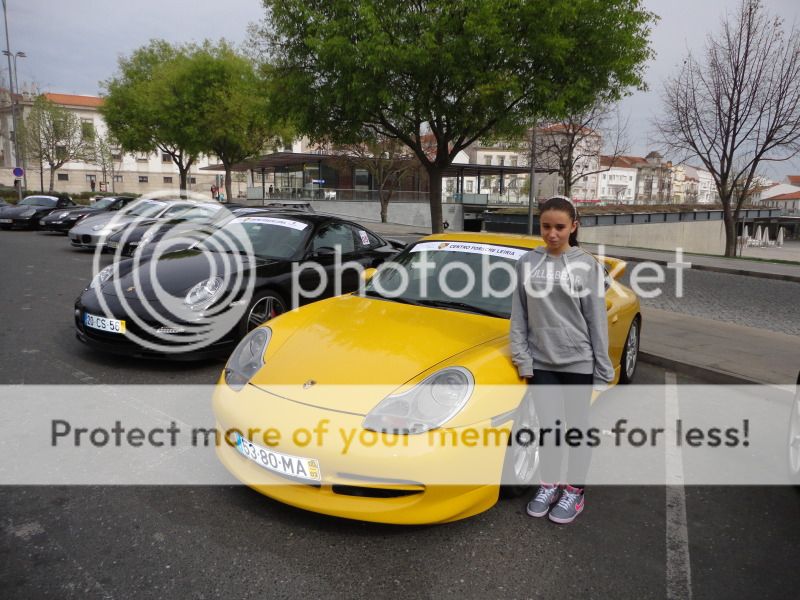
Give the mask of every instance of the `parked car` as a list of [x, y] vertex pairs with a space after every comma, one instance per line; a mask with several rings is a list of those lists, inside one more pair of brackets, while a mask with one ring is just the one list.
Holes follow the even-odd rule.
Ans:
[[795, 393], [790, 414], [787, 447], [788, 445], [788, 474], [791, 482], [796, 485], [800, 485], [800, 371], [796, 379]]
[[147, 219], [137, 222], [110, 235], [106, 241], [106, 249], [124, 256], [132, 257], [137, 252], [147, 246], [152, 247], [158, 242], [168, 236], [179, 237], [188, 235], [206, 226], [210, 226], [211, 232], [218, 225], [232, 218], [239, 205], [223, 204], [216, 202], [204, 202], [188, 208], [181, 212], [173, 212], [167, 217]]
[[136, 199], [130, 196], [109, 196], [98, 200], [89, 206], [81, 206], [54, 211], [49, 214], [40, 220], [40, 227], [45, 230], [66, 233], [81, 220], [89, 216], [101, 214], [101, 213], [118, 211]]
[[78, 206], [68, 195], [59, 195], [33, 195], [25, 197], [16, 205], [10, 205], [0, 208], [0, 228], [4, 229], [19, 228], [34, 229], [38, 227], [41, 219], [57, 209], [63, 209]]
[[118, 211], [89, 216], [77, 223], [68, 233], [72, 247], [93, 249], [99, 246], [104, 246], [108, 236], [144, 219], [167, 218], [171, 215], [177, 214], [197, 205], [197, 201], [173, 199], [152, 199], [144, 198], [132, 203]]
[[[227, 432], [227, 442], [217, 445], [217, 455], [225, 467], [239, 480], [266, 496], [306, 510], [353, 519], [402, 524], [440, 523], [464, 518], [491, 508], [499, 498], [500, 483], [518, 494], [537, 482], [538, 442], [510, 443], [513, 431], [534, 430], [538, 420], [526, 385], [512, 363], [508, 335], [516, 262], [529, 250], [544, 243], [541, 238], [483, 233], [453, 233], [428, 236], [408, 247], [368, 282], [362, 293], [326, 299], [282, 315], [251, 331], [234, 350], [216, 387], [213, 403], [218, 432]], [[630, 381], [636, 369], [641, 318], [636, 294], [606, 276], [610, 355], [618, 381]], [[607, 260], [612, 266], [623, 267], [622, 261]], [[611, 269], [617, 279], [623, 268]], [[297, 432], [309, 432], [309, 437], [296, 437]]]
[[[301, 262], [309, 262], [300, 279], [305, 290], [315, 290], [303, 303], [337, 293], [335, 244], [342, 246], [342, 260], [355, 262], [366, 268], [375, 267], [396, 254], [396, 249], [379, 236], [358, 225], [336, 217], [305, 213], [261, 210], [255, 213], [237, 216], [193, 247], [161, 255], [158, 259], [141, 262], [132, 260], [119, 261], [101, 271], [77, 299], [74, 309], [76, 333], [79, 340], [101, 351], [130, 355], [194, 359], [228, 354], [242, 336], [262, 323], [291, 309], [293, 272]], [[343, 292], [352, 291], [360, 285], [357, 272], [349, 270], [338, 281]]]
[[296, 210], [304, 212], [316, 212], [309, 201], [305, 201], [297, 200], [293, 201], [289, 200], [271, 200], [264, 206], [268, 208], [275, 208], [289, 210]]

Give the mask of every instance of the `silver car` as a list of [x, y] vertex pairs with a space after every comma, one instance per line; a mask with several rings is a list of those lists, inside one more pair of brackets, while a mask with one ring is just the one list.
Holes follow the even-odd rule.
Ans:
[[131, 204], [122, 210], [114, 213], [105, 213], [85, 218], [68, 232], [72, 247], [93, 249], [99, 246], [104, 246], [108, 236], [143, 219], [166, 218], [184, 211], [197, 205], [197, 201], [185, 200], [151, 199], [142, 199]]

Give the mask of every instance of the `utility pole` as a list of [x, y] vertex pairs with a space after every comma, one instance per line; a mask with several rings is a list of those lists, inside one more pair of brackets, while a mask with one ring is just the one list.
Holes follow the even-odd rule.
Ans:
[[[15, 162], [19, 161], [18, 128], [16, 110], [16, 102], [14, 90], [14, 71], [12, 71], [12, 56], [16, 64], [16, 55], [12, 55], [8, 30], [7, 11], [7, 5], [6, 0], [2, 0], [4, 21], [6, 42], [6, 49], [3, 53], [7, 56], [9, 75], [9, 84], [11, 100], [13, 134], [14, 156]], [[19, 200], [22, 200], [22, 193], [23, 181], [17, 187]]]
[[536, 179], [535, 156], [535, 152], [536, 130], [537, 124], [535, 121], [531, 129], [530, 142], [530, 178], [528, 210], [528, 214], [527, 235], [533, 235], [533, 207], [535, 199]]

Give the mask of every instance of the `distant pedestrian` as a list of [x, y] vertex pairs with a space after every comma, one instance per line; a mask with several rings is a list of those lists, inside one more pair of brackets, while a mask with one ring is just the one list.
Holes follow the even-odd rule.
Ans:
[[218, 195], [218, 189], [216, 185], [212, 184], [210, 188], [211, 195], [212, 199], [217, 199]]
[[269, 187], [268, 193], [270, 197], [273, 195], [273, 187], [271, 184]]
[[93, 179], [90, 180], [90, 184], [91, 192], [93, 193], [95, 192], [96, 184], [95, 180]]

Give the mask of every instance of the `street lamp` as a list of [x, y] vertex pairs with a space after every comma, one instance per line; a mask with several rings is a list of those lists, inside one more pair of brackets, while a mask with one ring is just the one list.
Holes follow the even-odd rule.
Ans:
[[[18, 82], [17, 73], [17, 58], [25, 58], [26, 54], [20, 51], [12, 54], [8, 49], [1, 52], [8, 57], [9, 65], [9, 73], [11, 98], [12, 108], [13, 138], [15, 162], [19, 161], [21, 157], [19, 149], [18, 136], [17, 109]], [[19, 199], [22, 200], [22, 183], [19, 184], [18, 190]], [[10, 66], [13, 59], [13, 72]], [[24, 171], [24, 159], [23, 161], [23, 173]]]

